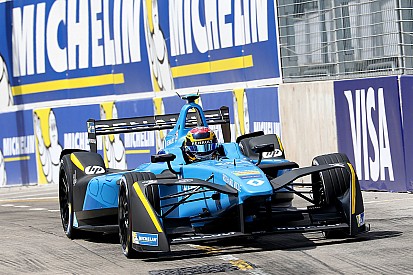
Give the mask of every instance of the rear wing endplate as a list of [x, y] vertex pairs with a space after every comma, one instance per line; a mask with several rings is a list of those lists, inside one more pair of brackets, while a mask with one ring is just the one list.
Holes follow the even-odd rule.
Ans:
[[[179, 113], [175, 114], [159, 115], [141, 117], [127, 118], [120, 119], [100, 120], [89, 119], [87, 122], [87, 129], [90, 148], [90, 152], [97, 152], [97, 142], [96, 137], [100, 135], [118, 134], [122, 133], [139, 132], [173, 129], [178, 121]], [[221, 125], [225, 143], [231, 141], [230, 132], [230, 124], [229, 107], [224, 106], [219, 109], [215, 110], [204, 111], [205, 120], [208, 125]], [[185, 127], [191, 128], [198, 125], [198, 120], [195, 114], [191, 117], [191, 113], [188, 113], [185, 125]]]

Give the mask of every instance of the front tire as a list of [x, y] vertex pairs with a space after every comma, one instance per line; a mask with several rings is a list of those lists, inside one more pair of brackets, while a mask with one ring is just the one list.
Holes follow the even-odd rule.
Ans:
[[73, 167], [70, 159], [70, 155], [64, 155], [61, 160], [60, 166], [59, 177], [59, 198], [60, 214], [63, 228], [65, 233], [68, 238], [73, 239], [77, 238], [79, 234], [79, 231], [73, 227], [74, 220], [73, 199]]
[[[312, 183], [313, 197], [315, 205], [325, 207], [337, 204], [338, 199], [337, 198], [343, 195], [350, 187], [350, 175], [342, 168], [337, 168], [317, 173], [311, 175]], [[323, 155], [314, 158], [312, 164], [316, 165], [342, 163], [348, 163], [350, 162], [347, 156], [341, 153], [335, 153], [331, 154]], [[332, 230], [328, 231], [323, 231], [323, 234], [326, 239], [340, 239], [348, 236], [348, 232], [344, 230]]]
[[[342, 196], [348, 189], [350, 186], [349, 175], [344, 169], [340, 168], [336, 168], [314, 174], [311, 175], [312, 184], [313, 196], [315, 204], [319, 206], [325, 206], [330, 205], [335, 203], [338, 197]], [[333, 154], [322, 155], [314, 158], [312, 164], [315, 165], [331, 164], [340, 163], [349, 163], [349, 159], [345, 154], [339, 153], [331, 153]]]
[[118, 221], [119, 225], [119, 232], [120, 242], [122, 249], [123, 254], [128, 258], [134, 258], [137, 256], [137, 252], [132, 248], [132, 223], [130, 211], [129, 212], [130, 204], [129, 189], [125, 178], [122, 178], [121, 181], [119, 193]]
[[[152, 180], [157, 179], [153, 173], [146, 172], [136, 173], [138, 172], [125, 173], [120, 180], [118, 215], [119, 233], [120, 244], [122, 248], [123, 254], [128, 258], [137, 258], [140, 254], [144, 255], [144, 253], [140, 253], [133, 249], [133, 236], [132, 232], [133, 222], [139, 222], [132, 220], [131, 198], [130, 193], [133, 187], [133, 183], [146, 180]], [[149, 196], [147, 193], [146, 196], [154, 208], [160, 208], [159, 201], [159, 192], [157, 186], [154, 188], [156, 186], [150, 186], [149, 190]]]

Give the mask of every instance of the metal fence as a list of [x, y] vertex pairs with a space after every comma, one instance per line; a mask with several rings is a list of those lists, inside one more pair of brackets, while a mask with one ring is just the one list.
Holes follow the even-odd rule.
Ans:
[[351, 1], [335, 0], [278, 0], [278, 10], [282, 66], [284, 82], [290, 82], [321, 79], [336, 79], [413, 73], [413, 0], [355, 0]]

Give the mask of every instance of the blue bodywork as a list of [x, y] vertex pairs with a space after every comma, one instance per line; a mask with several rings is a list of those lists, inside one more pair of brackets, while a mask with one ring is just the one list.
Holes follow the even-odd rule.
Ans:
[[[256, 164], [257, 160], [250, 159], [243, 154], [238, 143], [230, 142], [220, 144], [223, 154], [217, 159], [191, 163], [186, 163], [181, 148], [187, 133], [193, 126], [187, 127], [187, 116], [197, 116], [198, 126], [209, 126], [201, 107], [192, 100], [188, 100], [189, 102], [183, 106], [175, 126], [167, 135], [164, 140], [164, 149], [159, 153], [166, 154], [173, 154], [177, 157], [171, 162], [172, 169], [179, 172], [178, 179], [194, 178], [204, 180], [214, 184], [230, 186], [238, 191], [238, 196], [234, 198], [221, 193], [219, 199], [210, 199], [215, 191], [207, 191], [191, 195], [191, 200], [180, 205], [168, 215], [168, 218], [187, 218], [199, 216], [200, 213], [206, 211], [212, 215], [219, 215], [227, 209], [243, 203], [251, 197], [260, 197], [268, 201], [275, 192], [264, 172]], [[82, 211], [109, 209], [117, 209], [119, 187], [117, 182], [126, 171], [95, 176], [88, 181]], [[157, 175], [169, 170], [166, 163], [145, 163], [131, 171], [140, 172], [151, 172]], [[188, 190], [195, 187], [183, 185], [159, 186], [160, 197]], [[281, 164], [288, 161], [282, 158], [269, 158], [262, 160], [261, 164]], [[177, 203], [180, 197], [162, 200], [161, 206]], [[278, 170], [278, 176], [288, 170]], [[160, 214], [168, 210], [168, 207], [163, 207]], [[74, 227], [78, 224], [75, 217]], [[192, 226], [198, 226], [195, 222]]]

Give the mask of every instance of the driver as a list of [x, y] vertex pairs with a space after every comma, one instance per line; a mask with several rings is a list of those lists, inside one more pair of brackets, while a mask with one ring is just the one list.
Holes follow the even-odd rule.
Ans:
[[189, 163], [206, 160], [210, 160], [216, 158], [218, 155], [218, 142], [217, 138], [215, 134], [212, 130], [207, 127], [198, 126], [190, 130], [187, 134], [184, 142], [182, 148], [185, 159]]

